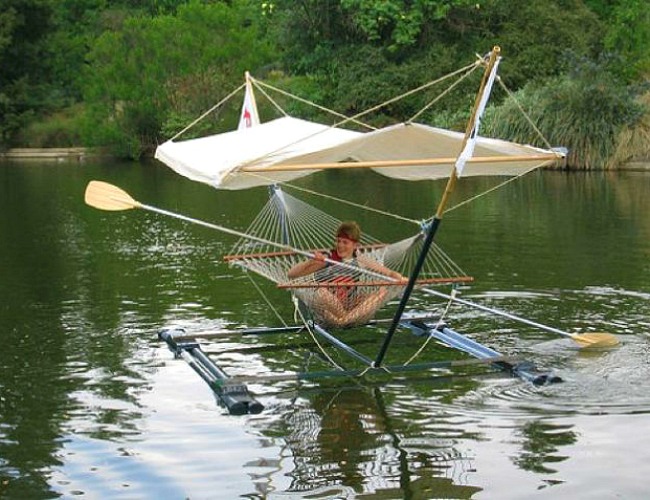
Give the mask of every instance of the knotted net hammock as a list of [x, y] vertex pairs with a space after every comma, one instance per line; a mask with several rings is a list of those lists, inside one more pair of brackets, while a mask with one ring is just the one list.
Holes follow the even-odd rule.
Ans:
[[[384, 304], [400, 295], [407, 284], [407, 279], [397, 279], [386, 274], [386, 270], [396, 271], [405, 277], [409, 276], [418, 258], [424, 238], [424, 230], [413, 236], [390, 244], [385, 244], [363, 232], [354, 257], [346, 262], [337, 262], [327, 258], [325, 267], [312, 274], [293, 279], [288, 278], [289, 270], [318, 253], [328, 256], [334, 245], [336, 233], [341, 221], [277, 187], [272, 187], [270, 199], [245, 232], [253, 238], [241, 238], [224, 258], [229, 263], [267, 278], [282, 288], [289, 290], [305, 306], [314, 322], [331, 327], [347, 327], [368, 322]], [[416, 284], [447, 284], [472, 280], [435, 244], [428, 253]]]

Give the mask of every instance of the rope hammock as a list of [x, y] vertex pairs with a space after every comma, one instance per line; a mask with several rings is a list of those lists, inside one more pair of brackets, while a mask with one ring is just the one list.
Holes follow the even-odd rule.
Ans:
[[[228, 263], [259, 275], [274, 282], [280, 288], [289, 290], [314, 320], [320, 324], [333, 327], [344, 327], [367, 323], [386, 302], [402, 294], [408, 282], [395, 276], [410, 276], [412, 270], [419, 266], [418, 258], [433, 220], [419, 221], [407, 220], [419, 225], [419, 232], [413, 236], [390, 244], [385, 244], [364, 233], [353, 256], [348, 262], [338, 262], [330, 258], [340, 221], [318, 209], [292, 196], [273, 184], [270, 199], [245, 232], [249, 237], [240, 239], [225, 258]], [[246, 75], [251, 87], [263, 94], [276, 110], [283, 115], [289, 115], [269, 93], [273, 92], [332, 114], [338, 121], [331, 128], [350, 124], [373, 130], [372, 126], [361, 121], [372, 112], [419, 92], [432, 89], [440, 83], [453, 80], [443, 92], [430, 100], [406, 122], [410, 124], [486, 63], [486, 58], [478, 56], [475, 62], [350, 117], [335, 112]], [[472, 281], [435, 243], [427, 254], [415, 285], [451, 284]], [[324, 264], [315, 272], [290, 279], [290, 271], [311, 257], [318, 259], [325, 254]], [[247, 157], [245, 166], [274, 155], [280, 151], [264, 151], [264, 157], [252, 159]], [[250, 177], [264, 177], [268, 172], [253, 170], [244, 172]], [[287, 182], [280, 176], [265, 180], [264, 184]], [[545, 158], [529, 170], [520, 174], [517, 178], [540, 165]], [[295, 140], [306, 141], [312, 136], [300, 137]], [[229, 95], [227, 99], [245, 86], [241, 86]], [[296, 144], [291, 143], [281, 146], [285, 149]], [[513, 179], [509, 180], [492, 189], [497, 189]], [[213, 108], [196, 121], [211, 112]], [[406, 220], [394, 214], [389, 215]]]
[[[293, 279], [289, 279], [289, 270], [305, 261], [304, 253], [328, 255], [333, 245], [336, 233], [341, 221], [274, 186], [268, 201], [245, 232], [258, 239], [241, 238], [224, 258], [230, 265], [238, 266], [267, 278], [281, 288], [290, 290], [306, 307], [314, 321], [332, 327], [346, 327], [366, 323], [387, 302], [401, 294], [407, 280], [390, 277], [386, 272], [395, 272], [407, 277], [415, 263], [423, 242], [423, 232], [388, 245], [367, 234], [363, 234], [353, 258], [346, 262], [336, 262], [329, 259], [324, 267], [316, 272]], [[471, 281], [471, 277], [467, 276], [439, 246], [435, 245], [427, 256], [418, 285], [447, 284]], [[301, 253], [289, 250], [277, 251], [282, 245], [300, 249]], [[261, 241], [275, 242], [274, 246]]]

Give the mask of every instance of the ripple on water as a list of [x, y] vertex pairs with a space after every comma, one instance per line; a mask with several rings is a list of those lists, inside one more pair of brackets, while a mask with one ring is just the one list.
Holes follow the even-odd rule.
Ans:
[[593, 415], [598, 414], [614, 415], [650, 413], [650, 393], [648, 389], [650, 378], [650, 346], [643, 336], [625, 336], [618, 347], [605, 350], [572, 349], [568, 341], [550, 342], [536, 353], [536, 361], [542, 357], [541, 364], [554, 367], [554, 371], [563, 379], [563, 383], [537, 387], [517, 379], [499, 378], [483, 379], [480, 385], [455, 399], [449, 408], [462, 413], [490, 413], [507, 417], [529, 417], [533, 415], [552, 417], [575, 414]]

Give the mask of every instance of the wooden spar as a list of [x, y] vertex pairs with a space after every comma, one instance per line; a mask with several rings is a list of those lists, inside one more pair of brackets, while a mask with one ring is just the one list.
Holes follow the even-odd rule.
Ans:
[[[407, 280], [401, 281], [354, 281], [350, 282], [342, 281], [331, 281], [300, 283], [290, 283], [278, 284], [276, 288], [285, 289], [321, 288], [348, 287], [353, 287], [376, 286], [380, 287], [395, 286], [406, 286]], [[464, 283], [473, 281], [473, 277], [467, 276], [457, 276], [459, 277], [439, 278], [432, 278], [418, 279], [416, 284], [431, 284], [454, 283]]]
[[[397, 328], [400, 323], [407, 304], [422, 268], [426, 257], [442, 218], [447, 201], [455, 186], [458, 176], [456, 165], [454, 165], [442, 197], [439, 203], [436, 213], [427, 230], [426, 236], [418, 259], [404, 291], [392, 322], [387, 332], [382, 345], [372, 366], [379, 367], [383, 360]], [[465, 148], [475, 128], [477, 116], [489, 77], [499, 58], [500, 47], [495, 46], [491, 52], [476, 98], [471, 118], [468, 122], [461, 149], [461, 153]]]
[[[452, 157], [438, 158], [403, 160], [384, 160], [362, 161], [355, 162], [349, 161], [326, 163], [294, 164], [282, 164], [266, 166], [245, 166], [238, 169], [239, 172], [256, 173], [286, 172], [304, 170], [348, 169], [363, 168], [387, 168], [417, 166], [450, 165], [455, 163], [456, 159]], [[510, 162], [533, 161], [556, 161], [564, 157], [558, 153], [549, 153], [527, 156], [523, 155], [519, 156], [496, 156], [474, 157], [467, 160], [467, 163], [488, 163], [497, 162], [501, 163]]]
[[[293, 251], [277, 251], [275, 252], [268, 252], [249, 254], [243, 254], [227, 255], [222, 258], [226, 262], [230, 261], [252, 259], [272, 258], [286, 256], [295, 255], [299, 252]], [[387, 244], [381, 243], [379, 244], [359, 246], [357, 249], [360, 251], [382, 248], [388, 246]], [[329, 251], [328, 247], [320, 249], [315, 249], [305, 250], [313, 254], [317, 252], [322, 253]]]
[[[312, 259], [316, 257], [314, 253], [298, 249], [286, 244], [279, 243], [231, 229], [224, 226], [210, 223], [139, 202], [133, 198], [125, 191], [115, 186], [105, 182], [93, 180], [87, 186], [85, 194], [85, 203], [101, 210], [118, 211], [138, 208], [178, 219], [187, 222], [195, 224], [259, 243], [281, 249], [281, 251], [297, 254]], [[360, 271], [358, 266], [344, 262], [340, 262], [323, 256], [323, 262], [356, 272]], [[386, 276], [366, 268], [363, 273], [382, 279], [387, 279]]]
[[[285, 251], [268, 252], [249, 254], [241, 254], [227, 255], [222, 258], [226, 262], [242, 260], [255, 259], [260, 259], [281, 257], [288, 256], [297, 255], [297, 252], [290, 250]], [[318, 249], [310, 251], [314, 253], [317, 252], [324, 252], [328, 249], [323, 249], [319, 250]]]

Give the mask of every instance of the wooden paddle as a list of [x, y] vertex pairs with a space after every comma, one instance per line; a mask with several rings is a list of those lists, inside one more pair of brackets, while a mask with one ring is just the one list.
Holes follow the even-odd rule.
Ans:
[[97, 209], [109, 211], [119, 211], [137, 208], [141, 208], [142, 204], [135, 200], [127, 193], [123, 190], [111, 184], [105, 182], [93, 180], [87, 186], [84, 199], [85, 203]]
[[[138, 202], [122, 189], [109, 183], [93, 180], [87, 186], [85, 193], [85, 203], [100, 210], [117, 211], [139, 208], [223, 232], [235, 236], [278, 248], [282, 250], [298, 254], [311, 259], [315, 257], [314, 253], [302, 250], [283, 244], [261, 238], [225, 227], [189, 217]], [[324, 258], [324, 262], [346, 269], [356, 271], [361, 270], [356, 265]], [[385, 275], [369, 270], [362, 270], [365, 274], [383, 279], [389, 279]]]
[[[222, 231], [237, 236], [250, 238], [268, 244], [272, 244], [288, 250], [295, 251], [308, 257], [313, 257], [312, 253], [296, 250], [290, 247], [259, 239], [231, 229], [201, 221], [143, 204], [132, 198], [128, 193], [116, 186], [105, 182], [93, 180], [89, 182], [85, 192], [85, 203], [97, 209], [111, 211], [119, 211], [137, 208], [148, 210]], [[473, 307], [558, 334], [572, 339], [582, 347], [601, 348], [612, 347], [618, 345], [619, 341], [613, 334], [601, 332], [593, 332], [577, 334], [573, 334], [548, 326], [502, 311], [484, 306], [451, 296], [452, 300]], [[424, 292], [450, 299], [450, 296], [436, 290], [424, 288]]]
[[451, 300], [458, 303], [481, 310], [516, 321], [547, 331], [570, 338], [578, 344], [582, 348], [606, 348], [613, 347], [619, 344], [618, 338], [611, 333], [599, 332], [577, 333], [573, 334], [515, 315], [511, 313], [479, 304], [456, 297], [454, 294], [449, 295], [434, 289], [426, 288], [422, 288], [422, 292], [432, 295]]
[[588, 332], [590, 333], [574, 334], [570, 334], [568, 336], [583, 347], [600, 348], [604, 348], [613, 347], [619, 344], [618, 338], [614, 334], [603, 332]]

